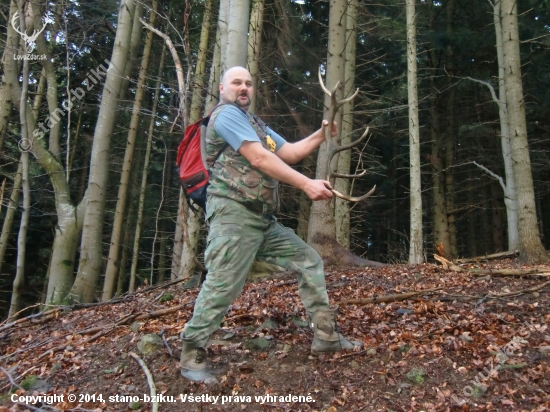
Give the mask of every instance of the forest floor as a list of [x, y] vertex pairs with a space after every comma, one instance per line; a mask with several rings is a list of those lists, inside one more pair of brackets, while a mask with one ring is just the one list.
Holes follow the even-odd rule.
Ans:
[[[365, 350], [317, 357], [310, 356], [309, 347], [312, 338], [293, 276], [248, 283], [240, 298], [230, 307], [220, 331], [214, 335], [209, 350], [209, 357], [218, 374], [218, 383], [211, 385], [186, 381], [179, 374], [180, 331], [190, 318], [198, 289], [183, 289], [180, 283], [146, 289], [106, 304], [75, 308], [57, 308], [18, 323], [0, 325], [0, 411], [50, 410], [141, 411], [235, 411], [536, 411], [550, 411], [550, 267], [537, 267], [539, 272], [524, 276], [497, 276], [504, 269], [535, 269], [519, 265], [515, 258], [496, 261], [462, 264], [458, 273], [434, 264], [413, 266], [393, 265], [382, 268], [328, 268], [326, 280], [331, 302], [339, 305], [339, 328], [344, 335], [365, 342]], [[144, 355], [138, 349], [139, 339], [148, 334], [162, 336], [161, 342], [154, 354]], [[384, 296], [427, 290], [402, 301], [376, 303], [349, 302], [353, 299], [376, 298], [377, 302]], [[147, 398], [152, 390], [137, 355], [152, 374], [158, 397], [156, 405]], [[27, 396], [49, 396], [30, 406], [23, 404]], [[493, 274], [473, 273], [477, 269], [493, 269]]]

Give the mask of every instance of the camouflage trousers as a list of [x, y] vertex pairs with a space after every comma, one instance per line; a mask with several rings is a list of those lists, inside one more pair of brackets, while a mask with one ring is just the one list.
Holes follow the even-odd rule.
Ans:
[[255, 259], [278, 265], [297, 273], [298, 287], [299, 293], [307, 312], [312, 313], [320, 309], [327, 309], [329, 305], [325, 282], [323, 262], [317, 252], [300, 238], [290, 229], [286, 228], [276, 221], [276, 217], [262, 215], [248, 209], [240, 203], [227, 198], [209, 196], [207, 204], [207, 220], [210, 226], [205, 255], [205, 263], [208, 273], [195, 303], [193, 318], [185, 325], [182, 340], [197, 347], [204, 347], [212, 333], [218, 329], [229, 306], [242, 292], [246, 278]]

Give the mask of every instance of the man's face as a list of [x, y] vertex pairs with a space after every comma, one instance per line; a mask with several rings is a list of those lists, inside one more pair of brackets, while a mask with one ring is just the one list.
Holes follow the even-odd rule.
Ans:
[[220, 85], [220, 92], [223, 103], [236, 103], [242, 110], [247, 110], [250, 105], [253, 94], [253, 87], [252, 78], [249, 72], [243, 68], [231, 68], [225, 74], [222, 82]]

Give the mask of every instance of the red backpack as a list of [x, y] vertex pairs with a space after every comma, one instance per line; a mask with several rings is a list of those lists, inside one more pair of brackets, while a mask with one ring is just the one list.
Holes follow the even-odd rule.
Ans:
[[[212, 110], [209, 115], [190, 125], [185, 130], [184, 137], [178, 148], [176, 161], [179, 171], [180, 180], [189, 206], [196, 212], [198, 211], [191, 202], [198, 205], [204, 210], [206, 209], [206, 192], [210, 175], [206, 161], [206, 128], [208, 124]], [[226, 144], [220, 151], [216, 157], [218, 158], [228, 145]]]

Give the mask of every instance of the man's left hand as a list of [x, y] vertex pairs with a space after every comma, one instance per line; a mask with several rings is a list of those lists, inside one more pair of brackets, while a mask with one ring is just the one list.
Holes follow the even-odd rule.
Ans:
[[[330, 132], [331, 133], [331, 137], [336, 137], [338, 134], [338, 127], [337, 122], [333, 122], [332, 128]], [[329, 122], [328, 120], [324, 120], [322, 121], [322, 125], [323, 133], [324, 133], [326, 128], [329, 126]]]

